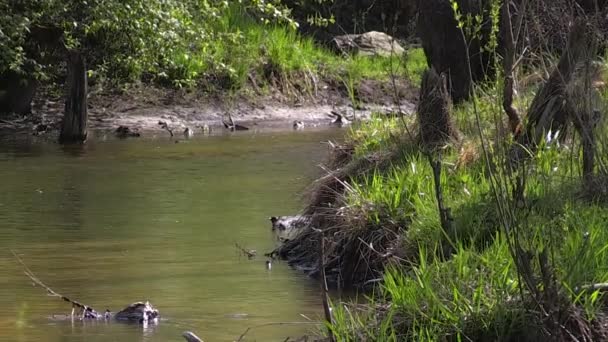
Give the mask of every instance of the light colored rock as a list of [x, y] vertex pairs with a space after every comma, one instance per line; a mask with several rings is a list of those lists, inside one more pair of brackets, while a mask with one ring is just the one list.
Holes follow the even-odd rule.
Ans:
[[353, 53], [361, 55], [380, 55], [384, 56], [395, 55], [402, 55], [406, 50], [391, 36], [385, 33], [376, 31], [371, 31], [361, 34], [353, 34], [337, 36], [332, 41], [337, 49], [345, 53]]

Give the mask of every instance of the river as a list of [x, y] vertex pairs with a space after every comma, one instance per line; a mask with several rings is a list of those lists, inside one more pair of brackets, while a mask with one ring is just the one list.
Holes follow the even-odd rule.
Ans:
[[[245, 132], [196, 137], [176, 143], [168, 138], [120, 140], [95, 137], [83, 146], [64, 147], [43, 138], [0, 136], [0, 313], [0, 341], [182, 341], [181, 332], [193, 330], [206, 341], [234, 341], [248, 328], [278, 322], [306, 322], [306, 317], [317, 320], [322, 312], [317, 284], [283, 263], [275, 262], [270, 272], [266, 268], [263, 253], [271, 250], [276, 243], [270, 229], [269, 216], [295, 214], [302, 206], [301, 193], [320, 171], [318, 165], [327, 154], [327, 146], [320, 143], [340, 136], [339, 130], [320, 130], [305, 132]], [[10, 251], [16, 251], [33, 272], [44, 282], [58, 292], [101, 310], [119, 310], [133, 301], [148, 300], [161, 312], [160, 324], [144, 329], [141, 325], [55, 320], [48, 316], [70, 313], [70, 304], [46, 295], [42, 288], [33, 285]], [[267, 325], [250, 330], [246, 340], [281, 341], [319, 329], [314, 325]], [[258, 251], [258, 257], [252, 260], [239, 255], [234, 242]]]

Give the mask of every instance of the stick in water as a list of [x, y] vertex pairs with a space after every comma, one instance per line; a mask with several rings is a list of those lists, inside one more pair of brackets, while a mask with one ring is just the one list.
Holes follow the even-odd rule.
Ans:
[[45, 284], [37, 277], [35, 275], [23, 261], [14, 250], [11, 249], [11, 252], [15, 258], [21, 265], [24, 269], [24, 274], [30, 278], [34, 283], [40, 286], [46, 290], [50, 296], [58, 297], [67, 302], [71, 303], [73, 307], [72, 310], [72, 316], [74, 313], [74, 307], [81, 309], [83, 317], [88, 318], [96, 318], [101, 316], [91, 307], [71, 299], [65, 296], [58, 293]]

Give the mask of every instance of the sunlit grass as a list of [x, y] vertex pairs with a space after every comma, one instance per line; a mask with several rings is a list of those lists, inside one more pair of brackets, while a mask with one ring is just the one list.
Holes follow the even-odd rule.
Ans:
[[220, 85], [225, 88], [242, 89], [253, 75], [261, 78], [261, 83], [267, 82], [262, 78], [272, 71], [274, 77], [281, 78], [296, 83], [307, 77], [319, 77], [343, 83], [348, 87], [355, 87], [362, 79], [387, 80], [391, 77], [402, 78], [406, 76], [414, 81], [419, 79], [424, 56], [421, 49], [414, 49], [405, 56], [394, 55], [389, 57], [375, 56], [342, 56], [314, 42], [312, 38], [303, 36], [296, 31], [284, 25], [276, 24], [266, 25], [254, 20], [237, 5], [229, 7], [214, 24], [214, 34], [210, 36], [209, 44], [198, 50], [181, 50], [176, 48], [169, 66], [169, 71], [165, 76], [178, 85], [189, 86], [194, 85], [198, 80], [221, 79], [229, 83]]
[[[387, 151], [394, 151], [389, 166], [383, 164], [363, 174], [352, 175], [352, 188], [347, 190], [346, 203], [359, 215], [364, 215], [370, 227], [390, 226], [397, 222], [406, 227], [400, 255], [406, 258], [405, 262], [386, 271], [382, 285], [366, 306], [337, 304], [335, 322], [330, 328], [340, 341], [375, 340], [381, 335], [386, 341], [493, 340], [510, 337], [534, 340], [541, 337], [539, 316], [535, 315], [526, 291], [518, 276], [492, 189], [491, 176], [507, 177], [503, 168], [505, 161], [498, 157], [508, 142], [492, 140], [502, 122], [501, 106], [495, 90], [490, 88], [477, 99], [482, 131], [485, 138], [490, 158], [489, 164], [482, 158], [460, 165], [464, 148], [481, 149], [475, 141], [479, 131], [472, 115], [472, 104], [466, 104], [456, 108], [458, 127], [472, 139], [442, 150], [443, 169], [441, 183], [446, 204], [450, 207], [453, 218], [451, 231], [444, 231], [440, 223], [431, 170], [427, 159], [410, 139], [402, 121], [376, 119], [351, 129], [347, 141], [354, 144], [354, 158], [366, 158]], [[580, 150], [575, 146], [550, 139], [542, 142], [532, 154], [526, 173], [525, 203], [513, 213], [522, 247], [533, 252], [548, 249], [559, 285], [565, 297], [583, 311], [583, 319], [593, 321], [603, 309], [601, 291], [582, 291], [586, 285], [608, 282], [608, 237], [605, 223], [608, 219], [608, 209], [602, 205], [590, 203], [581, 196]]]

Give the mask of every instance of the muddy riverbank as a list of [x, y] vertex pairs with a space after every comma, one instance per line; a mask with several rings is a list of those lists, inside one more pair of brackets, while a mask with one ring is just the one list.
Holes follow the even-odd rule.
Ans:
[[[227, 94], [211, 95], [193, 91], [144, 87], [135, 87], [125, 91], [109, 93], [93, 89], [89, 95], [89, 129], [112, 131], [121, 126], [126, 126], [135, 131], [142, 132], [160, 132], [159, 121], [165, 121], [174, 132], [180, 133], [187, 127], [191, 128], [195, 133], [200, 132], [202, 127], [207, 126], [212, 129], [223, 129], [222, 118], [228, 112], [235, 122], [250, 127], [268, 127], [280, 129], [292, 129], [294, 121], [301, 121], [304, 127], [320, 127], [330, 125], [334, 119], [331, 115], [332, 111], [360, 119], [368, 118], [373, 112], [391, 114], [401, 112], [408, 114], [414, 111], [415, 91], [407, 82], [371, 81], [364, 81], [355, 88], [355, 106], [345, 87], [325, 84], [308, 94], [286, 95], [279, 90], [260, 92], [255, 91], [234, 97]], [[63, 101], [60, 92], [43, 91], [34, 101], [32, 108], [32, 114], [26, 117], [0, 117], [0, 128], [15, 130], [50, 133], [59, 129], [63, 114]]]

